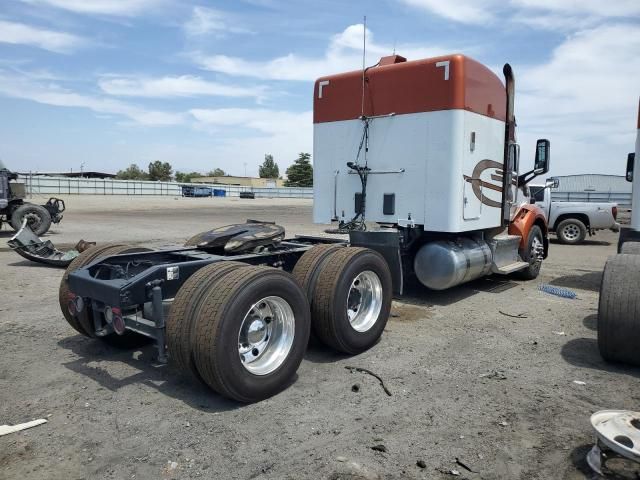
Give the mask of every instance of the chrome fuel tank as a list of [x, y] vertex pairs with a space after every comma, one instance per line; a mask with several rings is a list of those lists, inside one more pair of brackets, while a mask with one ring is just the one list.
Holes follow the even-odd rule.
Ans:
[[492, 255], [490, 247], [482, 240], [476, 240], [465, 237], [461, 237], [454, 240], [441, 240], [428, 243], [422, 246], [418, 251], [414, 260], [414, 270], [421, 283], [431, 289], [442, 290], [464, 283], [491, 273]]

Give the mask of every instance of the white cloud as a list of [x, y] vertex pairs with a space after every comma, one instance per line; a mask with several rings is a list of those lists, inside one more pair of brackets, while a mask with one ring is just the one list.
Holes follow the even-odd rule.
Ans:
[[640, 14], [640, 3], [636, 0], [617, 0], [613, 1], [593, 0], [511, 0], [511, 5], [535, 9], [572, 14], [577, 14], [592, 15], [600, 17], [626, 17]]
[[298, 132], [308, 126], [309, 136], [312, 126], [312, 115], [310, 111], [300, 113], [263, 109], [224, 108], [222, 109], [193, 109], [189, 112], [202, 126], [225, 127], [240, 127], [253, 129], [263, 133], [275, 135], [290, 135], [294, 132]]
[[543, 64], [516, 69], [517, 78], [516, 109], [519, 120], [521, 137], [532, 143], [535, 136], [552, 138], [554, 163], [552, 173], [612, 172], [612, 162], [620, 162], [614, 171], [621, 173], [625, 152], [632, 148], [638, 97], [638, 79], [640, 75], [640, 63], [635, 60], [640, 49], [640, 29], [633, 25], [625, 24], [613, 24], [582, 31], [570, 36], [554, 50], [549, 61]]
[[263, 98], [266, 89], [260, 86], [249, 88], [233, 86], [204, 80], [199, 76], [183, 75], [181, 76], [167, 76], [159, 78], [154, 78], [130, 76], [114, 76], [104, 77], [98, 82], [101, 89], [107, 94], [117, 96], [154, 97], [164, 98], [173, 97], [215, 96], [228, 97], [246, 97]]
[[97, 113], [118, 115], [126, 117], [140, 125], [173, 125], [183, 123], [185, 119], [183, 114], [178, 113], [149, 110], [125, 103], [120, 101], [76, 93], [62, 88], [54, 84], [41, 84], [33, 82], [26, 78], [20, 78], [15, 75], [8, 76], [0, 71], [0, 95], [29, 100], [43, 104], [65, 107], [85, 108]]
[[[197, 53], [193, 55], [194, 60], [204, 69], [232, 75], [253, 77], [262, 79], [279, 80], [311, 81], [321, 76], [362, 68], [362, 50], [363, 24], [356, 24], [348, 27], [342, 32], [332, 37], [323, 57], [305, 57], [292, 53], [266, 61], [251, 61], [236, 57], [221, 55], [208, 56], [201, 53]], [[396, 52], [410, 59], [422, 58], [447, 53], [447, 50], [439, 47], [426, 48], [408, 44], [396, 46]], [[375, 43], [372, 32], [367, 28], [367, 64], [369, 65], [378, 61], [381, 56], [393, 54], [393, 46]]]
[[25, 45], [32, 46], [58, 53], [67, 53], [87, 44], [86, 40], [78, 36], [67, 33], [54, 31], [40, 28], [24, 24], [0, 20], [0, 42], [4, 43]]
[[[256, 175], [260, 164], [267, 153], [272, 154], [279, 165], [281, 173], [284, 174], [286, 167], [291, 164], [300, 152], [311, 152], [313, 147], [313, 134], [312, 111], [296, 112], [262, 109], [250, 109], [231, 108], [227, 109], [194, 109], [189, 112], [197, 122], [197, 127], [216, 135], [216, 140], [208, 154], [210, 158], [216, 159], [216, 165], [231, 173], [244, 174], [243, 163], [247, 162], [248, 174]], [[222, 135], [227, 128], [236, 134], [230, 137]]]
[[193, 37], [211, 34], [215, 34], [220, 35], [226, 33], [249, 33], [249, 30], [232, 24], [233, 22], [222, 12], [210, 8], [199, 6], [194, 6], [191, 17], [184, 25], [185, 33], [189, 36]]
[[399, 0], [407, 5], [431, 12], [437, 15], [445, 18], [463, 23], [474, 24], [480, 24], [489, 21], [493, 19], [492, 9], [497, 2], [496, 0], [459, 0], [453, 1], [431, 0]]
[[137, 15], [158, 7], [167, 2], [167, 0], [21, 0], [26, 3], [46, 5], [81, 14], [93, 14], [117, 16], [132, 16]]
[[622, 18], [640, 14], [640, 2], [636, 0], [618, 0], [609, 2], [601, 0], [458, 0], [454, 2], [448, 2], [440, 0], [397, 0], [402, 3], [447, 19], [462, 23], [479, 25], [510, 21], [544, 29], [551, 29], [562, 28], [563, 30], [581, 28], [594, 23], [597, 19], [618, 17]]

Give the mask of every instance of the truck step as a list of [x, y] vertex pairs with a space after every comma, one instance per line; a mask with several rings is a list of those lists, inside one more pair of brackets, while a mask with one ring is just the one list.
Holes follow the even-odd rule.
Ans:
[[507, 265], [504, 265], [494, 269], [494, 273], [509, 274], [523, 269], [529, 266], [529, 263], [521, 261], [518, 261]]
[[522, 237], [516, 235], [502, 234], [494, 237], [489, 241], [489, 245], [492, 251], [492, 272], [504, 274], [519, 270], [521, 268], [518, 264], [522, 262], [518, 254], [518, 246]]

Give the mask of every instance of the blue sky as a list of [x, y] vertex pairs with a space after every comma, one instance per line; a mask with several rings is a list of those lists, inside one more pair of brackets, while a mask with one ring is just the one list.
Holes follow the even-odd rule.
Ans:
[[0, 0], [0, 158], [14, 171], [59, 171], [84, 169], [114, 172], [134, 162], [144, 167], [152, 160], [170, 161], [176, 171], [207, 171], [219, 166], [229, 173], [255, 175], [265, 153], [272, 153], [283, 171], [301, 151], [312, 151], [312, 85], [317, 76], [361, 68], [362, 16], [367, 14], [368, 65], [394, 50], [410, 59], [457, 52], [470, 55], [500, 73], [503, 62], [511, 62], [516, 74], [516, 112], [524, 167], [531, 165], [536, 137], [552, 140], [552, 174], [591, 173], [623, 174], [626, 152], [633, 150], [640, 83], [640, 0], [460, 0], [298, 1], [254, 0], [218, 2], [175, 0]]

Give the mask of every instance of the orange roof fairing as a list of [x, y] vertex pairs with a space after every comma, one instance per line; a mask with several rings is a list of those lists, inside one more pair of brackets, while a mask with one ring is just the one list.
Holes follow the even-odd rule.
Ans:
[[[402, 114], [458, 109], [462, 109], [500, 120], [505, 122], [506, 104], [506, 93], [502, 81], [484, 65], [464, 55], [451, 55], [407, 62], [401, 57], [386, 57], [383, 63], [366, 71], [364, 113], [368, 116], [386, 115], [391, 113]], [[314, 123], [321, 123], [354, 119], [361, 115], [362, 103], [362, 70], [318, 78], [314, 87]]]

